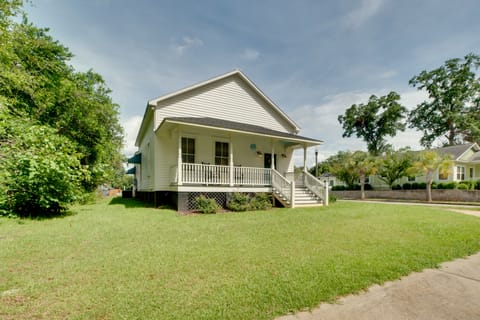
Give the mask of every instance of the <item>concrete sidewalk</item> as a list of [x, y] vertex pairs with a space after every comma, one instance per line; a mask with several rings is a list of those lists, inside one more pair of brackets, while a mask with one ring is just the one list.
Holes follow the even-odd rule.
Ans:
[[450, 262], [443, 263], [439, 269], [427, 269], [420, 273], [415, 273], [396, 281], [388, 282], [381, 286], [375, 285], [366, 292], [358, 295], [350, 295], [340, 299], [334, 304], [322, 304], [311, 312], [303, 312], [293, 315], [282, 316], [276, 320], [318, 320], [347, 319], [366, 320], [379, 319], [404, 320], [408, 319], [463, 320], [480, 319], [480, 252], [465, 259], [460, 259]]
[[[341, 298], [334, 304], [323, 303], [311, 312], [302, 312], [292, 315], [288, 315], [277, 318], [277, 320], [331, 320], [336, 319], [373, 320], [377, 319], [396, 320], [418, 319], [447, 320], [455, 319], [460, 320], [480, 319], [480, 252], [465, 259], [459, 259], [441, 264], [439, 269], [427, 269], [419, 273], [414, 273], [399, 280], [388, 282], [381, 286], [377, 285], [372, 286], [364, 293], [357, 295], [351, 295]], [[454, 210], [464, 214], [478, 215], [478, 211], [462, 210]]]

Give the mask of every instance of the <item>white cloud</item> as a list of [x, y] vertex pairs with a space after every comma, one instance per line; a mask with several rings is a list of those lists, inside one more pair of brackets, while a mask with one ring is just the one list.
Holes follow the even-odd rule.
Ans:
[[185, 52], [191, 48], [196, 47], [200, 47], [204, 45], [204, 43], [201, 39], [197, 38], [194, 38], [186, 36], [182, 38], [182, 40], [178, 43], [174, 44], [173, 47], [174, 51], [180, 56], [184, 54]]
[[343, 21], [346, 27], [354, 29], [360, 27], [379, 12], [385, 1], [386, 0], [362, 0], [359, 7], [351, 11], [345, 16]]
[[123, 154], [127, 156], [132, 156], [138, 148], [134, 146], [137, 134], [141, 124], [143, 117], [139, 116], [134, 116], [127, 119], [123, 119], [121, 123], [125, 131], [125, 144], [123, 150]]
[[248, 48], [243, 51], [242, 58], [246, 60], [252, 60], [250, 61], [256, 60], [259, 58], [260, 54], [258, 51], [250, 48]]

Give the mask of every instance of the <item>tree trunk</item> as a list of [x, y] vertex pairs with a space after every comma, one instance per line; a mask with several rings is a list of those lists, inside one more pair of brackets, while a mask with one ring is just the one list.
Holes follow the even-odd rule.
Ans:
[[364, 188], [365, 182], [365, 175], [361, 175], [360, 178], [361, 194], [361, 200], [364, 200], [365, 198], [365, 192]]
[[431, 181], [427, 183], [427, 202], [432, 202], [432, 198], [431, 189], [432, 181]]

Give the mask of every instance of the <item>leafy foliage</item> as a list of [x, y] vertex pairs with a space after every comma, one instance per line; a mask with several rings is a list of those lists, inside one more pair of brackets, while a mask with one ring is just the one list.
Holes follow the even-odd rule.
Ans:
[[413, 77], [409, 83], [420, 90], [426, 90], [430, 99], [423, 102], [410, 112], [408, 119], [410, 127], [424, 132], [420, 142], [424, 146], [430, 148], [435, 139], [442, 137], [447, 139], [447, 145], [452, 145], [464, 142], [474, 142], [480, 140], [480, 82], [474, 71], [480, 66], [480, 56], [473, 54], [468, 54], [463, 60], [457, 58], [448, 60], [439, 68], [429, 71], [423, 71], [418, 75]]
[[7, 214], [15, 214], [21, 217], [55, 216], [64, 212], [69, 204], [75, 201], [80, 191], [80, 182], [85, 172], [80, 164], [80, 156], [67, 138], [57, 135], [54, 129], [47, 126], [37, 125], [27, 121], [15, 119], [11, 119], [3, 114], [0, 118], [0, 138], [2, 142], [0, 146], [0, 175], [2, 183], [0, 185], [0, 212]]
[[208, 198], [203, 195], [201, 195], [194, 200], [196, 200], [197, 210], [201, 212], [202, 213], [207, 214], [216, 213], [220, 207], [216, 201], [216, 200], [212, 198]]
[[446, 154], [442, 156], [436, 152], [431, 150], [418, 153], [416, 158], [413, 162], [411, 167], [408, 172], [410, 174], [416, 174], [425, 175], [426, 185], [426, 199], [428, 202], [432, 202], [431, 189], [433, 178], [434, 173], [438, 171], [440, 175], [441, 174], [449, 174], [452, 163], [450, 155]]
[[385, 137], [389, 136], [394, 137], [399, 129], [401, 131], [405, 130], [405, 125], [402, 120], [405, 116], [406, 108], [399, 103], [400, 97], [397, 93], [392, 91], [388, 95], [379, 97], [372, 95], [367, 104], [355, 104], [346, 110], [345, 114], [337, 117], [344, 131], [343, 137], [349, 137], [356, 133], [357, 138], [362, 138], [367, 144], [367, 148], [370, 153], [374, 155], [378, 155], [390, 148], [386, 142]]
[[[62, 183], [73, 183], [71, 187], [90, 192], [103, 183], [113, 181], [123, 171], [121, 152], [123, 132], [118, 119], [118, 106], [109, 98], [110, 91], [101, 76], [91, 70], [87, 72], [76, 72], [68, 63], [73, 55], [67, 48], [48, 35], [48, 29], [37, 28], [29, 22], [21, 9], [23, 0], [0, 0], [0, 86], [0, 111], [2, 115], [2, 130], [16, 130], [22, 127], [20, 122], [25, 121], [39, 130], [39, 134], [52, 143], [52, 147], [45, 144], [45, 152], [40, 144], [33, 143], [32, 150], [24, 149], [22, 164], [29, 164], [24, 168], [42, 167], [34, 176], [58, 184], [51, 189], [12, 189], [5, 183], [0, 181], [2, 190], [7, 193], [32, 192], [40, 199], [51, 197], [54, 202], [60, 198], [49, 193], [61, 188]], [[70, 156], [74, 157], [82, 166], [82, 175], [72, 180], [68, 178], [55, 180], [49, 175], [56, 170], [63, 170], [72, 164], [57, 168], [71, 161]], [[23, 145], [31, 138], [26, 131], [20, 133], [8, 148]], [[14, 176], [16, 173], [11, 166], [0, 167], [1, 176]], [[47, 149], [51, 154], [53, 160], [36, 162], [35, 156], [40, 155], [47, 157]], [[7, 146], [2, 146], [1, 160], [9, 159]], [[24, 195], [25, 199], [30, 199], [35, 202], [33, 195]], [[59, 156], [59, 152], [65, 152], [65, 159]], [[45, 206], [46, 214], [51, 214], [51, 210]], [[62, 202], [67, 203], [71, 197], [67, 196]], [[80, 179], [81, 185], [77, 186], [77, 178]], [[35, 190], [44, 194], [35, 194]]]
[[384, 156], [380, 158], [378, 172], [377, 172], [379, 177], [392, 188], [397, 180], [408, 175], [408, 169], [410, 168], [413, 156], [411, 152], [404, 150], [397, 151], [392, 151], [386, 152]]
[[249, 207], [249, 204], [250, 198], [248, 194], [236, 192], [232, 194], [231, 198], [227, 204], [227, 206], [230, 210], [237, 211], [247, 211]]

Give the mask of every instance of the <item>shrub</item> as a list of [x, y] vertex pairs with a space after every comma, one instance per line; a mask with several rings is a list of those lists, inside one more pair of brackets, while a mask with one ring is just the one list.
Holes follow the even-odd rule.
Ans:
[[216, 213], [217, 211], [220, 207], [216, 201], [214, 200], [216, 199], [208, 198], [203, 195], [201, 195], [195, 199], [196, 203], [197, 210], [204, 214], [211, 213]]
[[0, 117], [0, 140], [4, 141], [0, 145], [0, 194], [0, 214], [9, 215], [15, 215], [21, 217], [50, 217], [64, 214], [70, 204], [77, 200], [81, 189], [81, 181], [86, 171], [80, 164], [80, 155], [76, 153], [75, 144], [67, 138], [58, 135], [55, 129], [46, 126], [38, 125], [24, 119], [20, 121]]
[[452, 182], [446, 183], [444, 185], [445, 189], [455, 189], [457, 187], [457, 183], [453, 181]]
[[[417, 188], [420, 189], [425, 189], [427, 188], [427, 184], [425, 182], [421, 182], [417, 184]], [[432, 189], [433, 187], [433, 182], [432, 184]]]
[[371, 184], [367, 183], [365, 184], [364, 185], [364, 190], [372, 190], [373, 188]]
[[248, 210], [266, 210], [271, 208], [272, 206], [272, 199], [271, 195], [264, 193], [258, 193], [252, 198], [251, 198]]
[[344, 191], [346, 189], [345, 186], [341, 185], [334, 185], [336, 186], [332, 186], [332, 191]]
[[480, 180], [477, 180], [475, 183], [475, 188], [476, 190], [480, 190]]
[[475, 188], [475, 181], [467, 180], [463, 180], [465, 181], [461, 181], [460, 184], [463, 184], [467, 186], [467, 190], [474, 190]]
[[247, 194], [239, 193], [233, 193], [231, 197], [231, 198], [227, 204], [227, 206], [230, 210], [235, 211], [247, 211], [249, 207], [249, 202], [250, 198]]
[[[439, 189], [438, 186], [437, 182], [433, 181], [435, 182], [432, 182], [431, 187], [431, 189]], [[425, 184], [425, 189], [426, 187], [426, 182]]]
[[332, 204], [336, 202], [337, 200], [337, 198], [333, 195], [329, 195], [329, 203]]
[[392, 190], [401, 190], [402, 188], [400, 184], [396, 184], [392, 186]]
[[409, 183], [407, 182], [403, 184], [402, 187], [403, 190], [410, 190], [412, 189], [412, 185]]
[[414, 190], [420, 189], [419, 188], [418, 183], [417, 182], [413, 182], [411, 185], [411, 189]]
[[460, 183], [457, 185], [457, 189], [462, 190], [467, 190], [469, 189], [469, 185], [464, 183]]
[[445, 186], [445, 184], [443, 183], [438, 183], [436, 187], [438, 188], [436, 189], [446, 189]]

